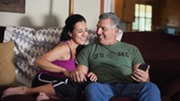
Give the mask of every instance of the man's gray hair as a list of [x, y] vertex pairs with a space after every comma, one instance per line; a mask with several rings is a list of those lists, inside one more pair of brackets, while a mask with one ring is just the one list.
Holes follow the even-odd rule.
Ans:
[[99, 16], [99, 20], [106, 19], [111, 19], [112, 20], [112, 24], [115, 26], [119, 29], [120, 29], [120, 26], [119, 19], [115, 13], [111, 12], [107, 12], [105, 13], [104, 13]]

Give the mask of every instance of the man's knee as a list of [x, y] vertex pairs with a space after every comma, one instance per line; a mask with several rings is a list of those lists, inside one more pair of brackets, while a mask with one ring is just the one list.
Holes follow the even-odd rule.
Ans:
[[101, 84], [97, 82], [93, 82], [93, 83], [88, 84], [85, 88], [86, 93], [88, 90], [88, 92], [92, 90], [94, 91], [95, 90], [99, 87], [100, 87]]
[[146, 90], [157, 94], [157, 93], [160, 94], [159, 87], [158, 89], [157, 85], [151, 82], [146, 82], [148, 83], [144, 83], [144, 87]]

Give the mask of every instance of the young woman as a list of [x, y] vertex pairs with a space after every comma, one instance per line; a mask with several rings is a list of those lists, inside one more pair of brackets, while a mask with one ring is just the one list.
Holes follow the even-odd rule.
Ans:
[[[8, 88], [3, 93], [2, 98], [6, 97], [7, 96], [19, 94], [32, 94], [39, 93], [36, 99], [37, 101], [46, 100], [52, 98], [56, 99], [60, 97], [71, 101], [77, 97], [78, 97], [81, 91], [80, 90], [81, 87], [76, 83], [70, 79], [69, 78], [69, 74], [75, 67], [74, 58], [75, 60], [76, 54], [76, 50], [79, 45], [84, 45], [86, 41], [88, 35], [88, 31], [85, 18], [79, 14], [75, 14], [70, 16], [66, 19], [61, 38], [61, 42], [54, 48], [48, 52], [38, 58], [37, 57], [36, 63], [40, 68], [40, 72], [39, 70], [37, 74], [33, 81], [32, 86], [31, 88], [25, 86]], [[86, 76], [93, 82], [97, 80], [97, 79], [96, 75], [91, 72]]]

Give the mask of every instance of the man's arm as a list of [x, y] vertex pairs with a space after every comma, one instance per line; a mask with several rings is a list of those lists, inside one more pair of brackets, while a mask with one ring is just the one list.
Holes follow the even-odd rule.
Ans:
[[83, 82], [87, 81], [86, 76], [88, 72], [88, 67], [84, 66], [86, 65], [79, 65], [81, 64], [77, 65], [77, 66], [70, 74], [70, 78], [74, 80], [76, 82]]

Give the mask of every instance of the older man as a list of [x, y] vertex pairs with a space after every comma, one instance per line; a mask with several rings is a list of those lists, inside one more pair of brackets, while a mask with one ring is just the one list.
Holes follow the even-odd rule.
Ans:
[[110, 13], [104, 13], [99, 16], [99, 19], [96, 32], [98, 37], [98, 41], [91, 44], [83, 49], [77, 57], [76, 64], [77, 62], [77, 68], [73, 71], [71, 72], [70, 76], [74, 81], [79, 82], [83, 82], [88, 80], [86, 79], [90, 79], [92, 82], [94, 78], [89, 78], [88, 72], [94, 72], [97, 76], [98, 80], [97, 82], [93, 82], [88, 84], [85, 89], [85, 92], [87, 96], [87, 101], [109, 101], [111, 98], [116, 97], [127, 97], [131, 98], [136, 99], [139, 101], [161, 101], [160, 96], [160, 92], [156, 85], [150, 82], [149, 77], [149, 70], [150, 66], [148, 66], [148, 67], [145, 71], [138, 68], [144, 61], [140, 52], [136, 46], [122, 42], [116, 40], [117, 35], [120, 28], [119, 25], [119, 20], [117, 16], [113, 13], [109, 12]]

